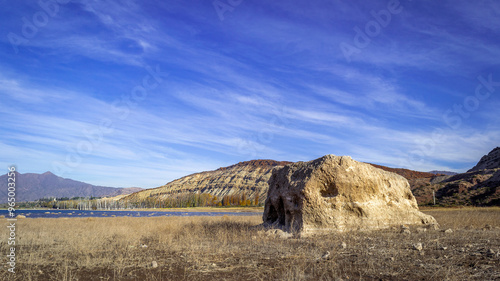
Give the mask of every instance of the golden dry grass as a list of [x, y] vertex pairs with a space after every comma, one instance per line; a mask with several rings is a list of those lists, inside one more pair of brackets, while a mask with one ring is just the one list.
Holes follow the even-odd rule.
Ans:
[[[410, 235], [401, 234], [399, 229], [351, 233], [332, 234], [308, 238], [290, 239], [280, 239], [252, 227], [261, 223], [261, 217], [179, 217], [35, 219], [18, 220], [17, 236], [19, 244], [17, 248], [18, 260], [15, 277], [7, 272], [4, 266], [0, 271], [0, 280], [381, 280], [491, 280], [500, 279], [500, 257], [496, 254], [500, 249], [500, 209], [490, 208], [486, 209], [433, 209], [424, 211], [434, 216], [441, 225], [441, 229], [453, 228], [453, 233], [445, 233], [439, 230], [428, 230], [419, 234], [414, 227]], [[7, 252], [7, 232], [2, 230], [0, 238], [2, 254]], [[417, 251], [411, 247], [416, 243], [423, 243], [423, 251]], [[152, 268], [153, 260], [158, 264], [158, 268]], [[327, 250], [331, 255], [322, 259]], [[1, 263], [5, 265], [4, 254]]]

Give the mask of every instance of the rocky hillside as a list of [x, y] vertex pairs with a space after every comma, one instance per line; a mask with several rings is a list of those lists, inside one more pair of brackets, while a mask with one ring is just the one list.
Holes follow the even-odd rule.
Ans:
[[438, 177], [430, 181], [421, 181], [419, 185], [414, 185], [412, 191], [419, 204], [429, 204], [433, 203], [432, 191], [435, 191], [436, 201], [437, 204], [446, 206], [455, 205], [490, 206], [500, 206], [500, 169], [485, 169], [449, 176]]
[[467, 172], [478, 171], [488, 169], [495, 169], [500, 168], [500, 147], [497, 147], [494, 149], [489, 153], [481, 158], [477, 165], [472, 168]]
[[123, 198], [120, 200], [134, 203], [142, 201], [150, 197], [158, 199], [163, 199], [180, 194], [193, 193], [208, 193], [221, 198], [226, 195], [238, 194], [245, 193], [248, 198], [254, 198], [257, 193], [262, 201], [266, 198], [268, 187], [268, 182], [272, 169], [278, 166], [283, 166], [292, 162], [280, 162], [272, 160], [253, 160], [251, 161], [242, 162], [228, 167], [223, 167], [213, 171], [197, 173], [175, 180], [157, 188], [144, 190], [130, 195]]
[[[87, 183], [59, 177], [50, 172], [42, 173], [44, 174], [28, 173], [22, 174], [16, 172], [16, 201], [34, 201], [38, 199], [52, 197], [94, 197], [115, 196], [124, 194], [128, 194], [142, 190], [141, 188], [118, 188], [99, 186], [95, 186]], [[0, 203], [4, 203], [7, 202], [7, 174], [0, 176]]]
[[432, 191], [435, 191], [436, 201], [437, 204], [446, 206], [453, 205], [496, 206], [500, 206], [500, 148], [498, 147], [491, 151], [488, 155], [483, 156], [476, 166], [465, 173], [448, 176], [443, 176], [427, 179], [418, 179], [413, 182], [412, 187], [412, 191], [419, 204], [429, 204], [433, 203]]

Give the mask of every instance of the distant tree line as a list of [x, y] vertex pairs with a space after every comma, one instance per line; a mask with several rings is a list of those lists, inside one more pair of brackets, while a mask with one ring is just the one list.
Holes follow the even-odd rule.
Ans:
[[[85, 204], [85, 202], [94, 202], [98, 200], [103, 200], [99, 197], [47, 197], [45, 198], [39, 199], [35, 201], [17, 202], [17, 208], [53, 208], [58, 209], [56, 208], [67, 209], [75, 209], [82, 208]], [[4, 208], [4, 204], [0, 204], [0, 208]]]
[[144, 208], [177, 208], [200, 207], [228, 207], [261, 206], [264, 204], [259, 201], [259, 195], [257, 194], [252, 198], [247, 197], [246, 193], [241, 193], [223, 196], [221, 199], [214, 195], [206, 193], [199, 194], [191, 193], [181, 193], [179, 194], [166, 194], [158, 196], [145, 198], [144, 200], [131, 202], [129, 201], [121, 201], [97, 197], [77, 197], [45, 198], [31, 202], [19, 202], [17, 207], [26, 208], [42, 208], [65, 209], [92, 210], [110, 210], [121, 209]]
[[198, 207], [218, 207], [241, 206], [259, 206], [263, 205], [259, 201], [259, 195], [257, 194], [251, 199], [247, 197], [245, 193], [227, 195], [220, 198], [214, 195], [206, 193], [199, 194], [187, 193], [179, 194], [173, 195], [173, 194], [150, 197], [138, 202], [132, 202], [133, 207], [138, 208], [175, 208]]

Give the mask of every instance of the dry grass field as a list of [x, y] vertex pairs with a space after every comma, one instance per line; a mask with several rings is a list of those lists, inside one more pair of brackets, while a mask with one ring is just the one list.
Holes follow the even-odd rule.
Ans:
[[[7, 246], [7, 231], [1, 231], [0, 241], [3, 267], [0, 271], [0, 280], [500, 280], [500, 208], [470, 209], [426, 209], [425, 213], [433, 215], [441, 225], [441, 230], [426, 230], [411, 228], [411, 234], [404, 234], [397, 228], [379, 231], [335, 234], [306, 238], [280, 239], [253, 227], [261, 222], [261, 217], [193, 217], [103, 218], [39, 219], [24, 219], [18, 221], [18, 235], [16, 275], [7, 272], [6, 260]], [[450, 228], [454, 232], [448, 233], [442, 231]], [[422, 249], [418, 251], [418, 243], [422, 244]]]

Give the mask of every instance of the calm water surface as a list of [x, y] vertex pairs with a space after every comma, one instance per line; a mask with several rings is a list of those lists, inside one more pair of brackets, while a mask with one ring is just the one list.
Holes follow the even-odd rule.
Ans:
[[[50, 210], [28, 210], [20, 209], [15, 212], [16, 215], [23, 215], [29, 218], [50, 218], [73, 217], [148, 217], [171, 216], [225, 216], [223, 215], [232, 216], [243, 216], [262, 215], [262, 212], [197, 212], [189, 211], [185, 212], [179, 211], [129, 211], [125, 210], [121, 211], [98, 211], [76, 210], [58, 210], [54, 209]], [[0, 215], [8, 217], [8, 210], [0, 210]]]

